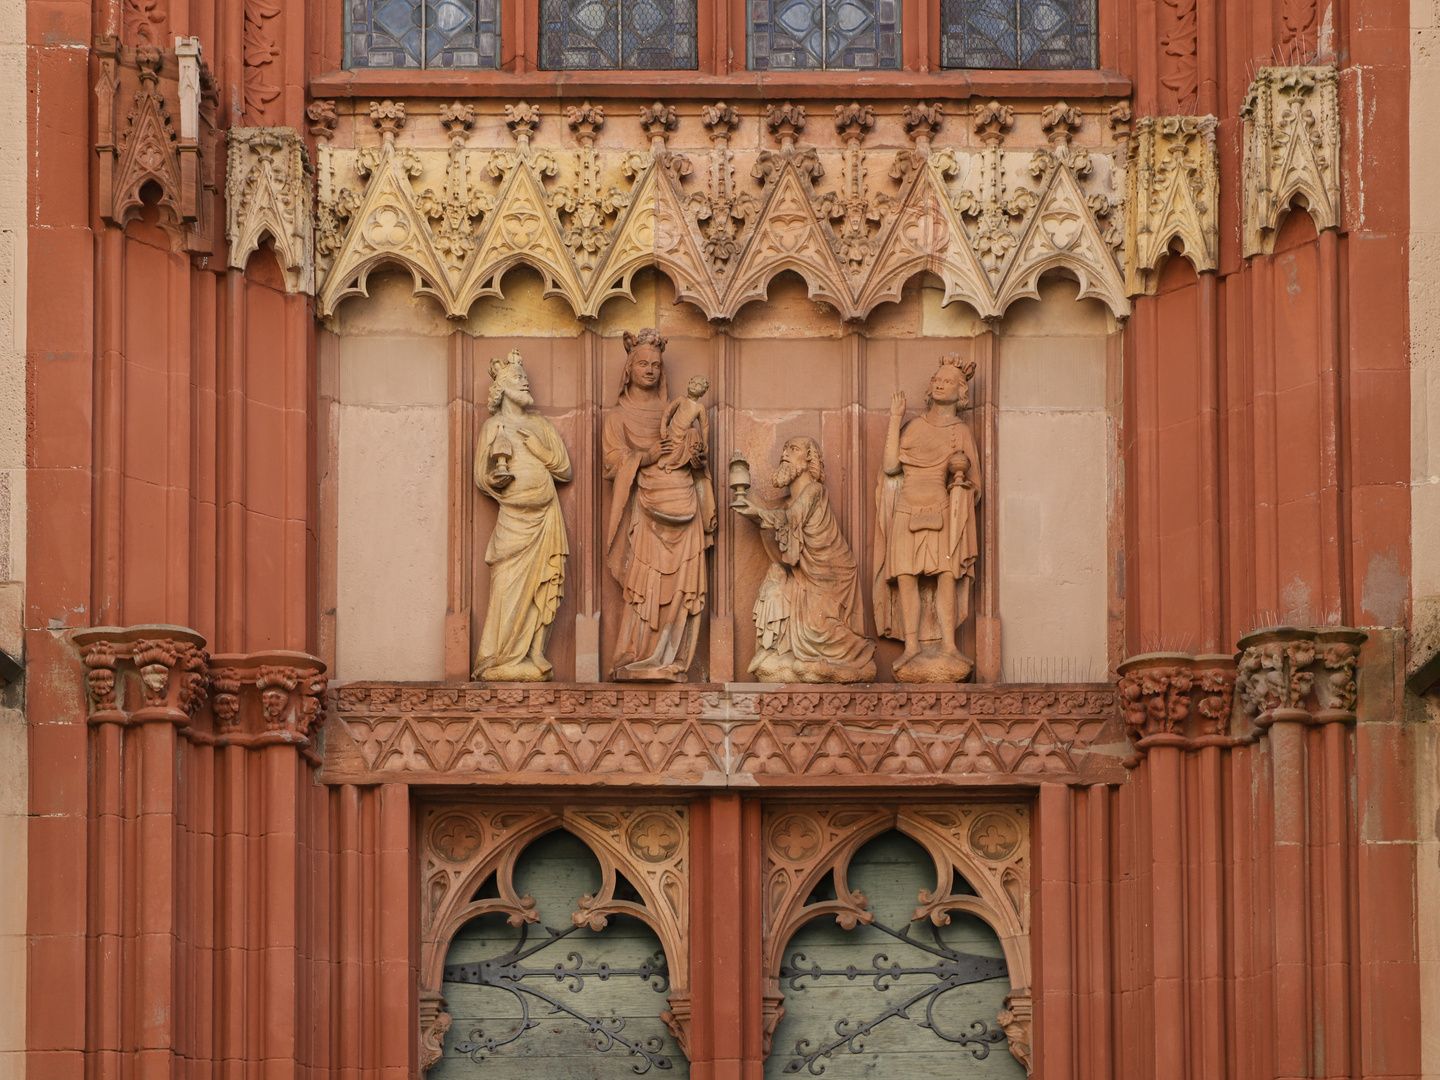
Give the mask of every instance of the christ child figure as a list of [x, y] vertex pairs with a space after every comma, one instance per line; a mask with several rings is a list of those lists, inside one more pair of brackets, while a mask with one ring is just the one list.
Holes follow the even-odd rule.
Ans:
[[667, 405], [661, 419], [661, 436], [674, 444], [660, 464], [666, 472], [689, 466], [698, 459], [697, 452], [708, 443], [708, 412], [700, 402], [709, 389], [709, 380], [702, 376], [694, 376], [689, 380], [686, 397], [676, 399]]

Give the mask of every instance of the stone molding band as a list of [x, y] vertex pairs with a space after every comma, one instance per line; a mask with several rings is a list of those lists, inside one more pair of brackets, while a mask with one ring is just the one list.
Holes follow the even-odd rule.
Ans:
[[325, 783], [612, 785], [631, 787], [812, 787], [829, 785], [837, 775], [862, 786], [1121, 782], [1124, 776], [1116, 749], [1124, 747], [1113, 688], [1105, 684], [966, 687], [944, 692], [930, 687], [838, 688], [787, 690], [696, 684], [680, 689], [618, 689], [550, 684], [541, 687], [425, 686], [363, 683], [339, 688], [326, 736]]

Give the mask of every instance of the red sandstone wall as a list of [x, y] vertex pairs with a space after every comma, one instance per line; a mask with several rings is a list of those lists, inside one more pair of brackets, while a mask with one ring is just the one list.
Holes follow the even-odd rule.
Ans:
[[[408, 1076], [414, 1061], [409, 793], [403, 786], [316, 788], [293, 749], [191, 746], [163, 726], [89, 733], [70, 627], [167, 621], [195, 627], [215, 651], [316, 650], [315, 332], [306, 298], [283, 294], [268, 256], [253, 258], [245, 275], [224, 271], [223, 240], [209, 256], [172, 253], [169, 236], [149, 222], [118, 230], [94, 214], [93, 35], [132, 37], [140, 4], [30, 3], [30, 194], [28, 710], [31, 726], [29, 1069], [37, 1079], [320, 1073]], [[1126, 621], [1129, 652], [1163, 643], [1226, 651], [1246, 628], [1274, 620], [1403, 625], [1408, 591], [1407, 405], [1405, 304], [1407, 4], [1104, 2], [1103, 64], [1132, 80], [1136, 112], [1213, 112], [1222, 119], [1221, 273], [1200, 278], [1175, 259], [1157, 297], [1139, 300], [1126, 335]], [[1046, 1076], [1406, 1076], [1419, 1072], [1407, 750], [1386, 648], [1372, 640], [1375, 662], [1352, 746], [1339, 728], [1273, 733], [1268, 743], [1237, 751], [1154, 752], [1121, 788], [1041, 786], [1038, 817], [1037, 1068]], [[1256, 63], [1320, 53], [1343, 67], [1345, 227], [1316, 237], [1306, 215], [1292, 214], [1273, 256], [1239, 257], [1239, 106]], [[302, 124], [307, 81], [336, 66], [340, 6], [196, 1], [153, 10], [156, 38], [200, 34], [219, 84], [220, 122]], [[706, 801], [699, 868], [725, 921], [697, 950], [715, 958], [696, 990], [712, 996], [696, 1028], [696, 1077], [755, 1075], [754, 967], [723, 941], [752, 931], [742, 889], [723, 874], [753, 843], [756, 804], [725, 795]], [[1058, 92], [1042, 78], [1007, 77], [985, 92]], [[730, 1035], [748, 1017], [738, 1056]]]

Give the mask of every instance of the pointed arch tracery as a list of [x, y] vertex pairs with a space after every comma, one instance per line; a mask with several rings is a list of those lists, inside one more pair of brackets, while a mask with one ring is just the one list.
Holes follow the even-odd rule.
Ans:
[[[474, 805], [431, 806], [422, 816], [419, 999], [422, 1072], [438, 1062], [451, 1021], [442, 990], [446, 977], [446, 958], [452, 942], [466, 925], [485, 915], [498, 914], [525, 934], [542, 919], [533, 896], [522, 895], [515, 886], [515, 867], [530, 846], [545, 836], [563, 830], [580, 840], [599, 863], [600, 885], [596, 892], [577, 897], [569, 919], [573, 928], [604, 929], [614, 915], [630, 916], [646, 924], [660, 941], [665, 966], [646, 978], [668, 978], [667, 1008], [659, 1016], [685, 1051], [688, 1045], [689, 989], [688, 926], [689, 824], [685, 806], [645, 805], [616, 808]], [[639, 899], [627, 898], [627, 882]]]
[[[919, 891], [911, 921], [924, 920], [938, 928], [950, 924], [952, 912], [963, 912], [984, 921], [998, 936], [1011, 989], [998, 1019], [1015, 1057], [1029, 1069], [1031, 982], [1030, 931], [1030, 820], [1028, 807], [1020, 804], [964, 804], [945, 806], [859, 807], [851, 806], [775, 807], [767, 813], [763, 827], [764, 887], [763, 907], [766, 1052], [785, 1011], [782, 975], [788, 942], [808, 923], [831, 916], [842, 930], [876, 922], [868, 897], [850, 886], [850, 863], [867, 843], [894, 829], [918, 843], [934, 863], [936, 887]], [[833, 878], [835, 898], [815, 897], [815, 891], [828, 875]], [[957, 889], [957, 875], [975, 891], [973, 895]]]
[[[832, 305], [846, 321], [864, 320], [881, 303], [896, 300], [903, 280], [924, 269], [935, 273], [946, 283], [944, 304], [963, 301], [985, 318], [999, 318], [1016, 299], [1035, 295], [1035, 281], [1048, 270], [1063, 267], [1120, 319], [1130, 314], [1118, 247], [1124, 235], [1124, 162], [1055, 138], [1053, 148], [1004, 150], [1013, 161], [1001, 170], [999, 152], [924, 147], [896, 153], [885, 179], [869, 177], [859, 135], [838, 160], [782, 134], [781, 149], [756, 155], [749, 183], [736, 182], [732, 150], [718, 142], [704, 171], [653, 134], [651, 152], [612, 153], [608, 165], [589, 142], [577, 150], [532, 147], [539, 111], [525, 105], [528, 129], [513, 149], [473, 149], [455, 142], [442, 168], [437, 150], [397, 144], [392, 130], [382, 146], [345, 150], [320, 146], [322, 279], [318, 308], [324, 318], [346, 297], [363, 294], [365, 277], [382, 261], [398, 263], [457, 320], [482, 296], [500, 296], [505, 271], [524, 263], [543, 276], [547, 295], [564, 296], [578, 319], [595, 318], [608, 298], [631, 295], [632, 276], [640, 267], [657, 266], [675, 281], [677, 295], [714, 320], [732, 319], [750, 301], [763, 300], [774, 277], [788, 269], [805, 279], [811, 298]], [[1021, 173], [1034, 177], [1033, 190], [1016, 186]], [[1066, 108], [1074, 127], [1080, 110]]]

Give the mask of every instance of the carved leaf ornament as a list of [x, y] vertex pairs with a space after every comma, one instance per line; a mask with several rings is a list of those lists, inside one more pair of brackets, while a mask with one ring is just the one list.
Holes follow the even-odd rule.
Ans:
[[[912, 148], [885, 151], [877, 167], [865, 142], [876, 119], [869, 105], [838, 106], [833, 121], [844, 147], [822, 151], [801, 141], [807, 121], [803, 105], [771, 105], [758, 117], [721, 102], [699, 110], [709, 148], [694, 161], [669, 146], [695, 122], [659, 102], [640, 109], [639, 124], [650, 151], [604, 152], [594, 145], [599, 130], [618, 121], [588, 102], [555, 116], [524, 102], [507, 107], [510, 146], [472, 147], [456, 136], [455, 105], [448, 107], [451, 146], [445, 151], [395, 139], [407, 121], [403, 102], [372, 102], [371, 117], [381, 143], [340, 150], [323, 139], [318, 147], [319, 314], [328, 317], [345, 297], [365, 294], [368, 274], [384, 264], [409, 270], [418, 294], [433, 296], [451, 318], [464, 318], [478, 297], [501, 295], [504, 273], [522, 263], [541, 274], [547, 295], [564, 296], [579, 318], [593, 318], [611, 296], [630, 297], [634, 272], [653, 265], [671, 277], [678, 295], [717, 320], [732, 318], [747, 302], [765, 297], [771, 279], [788, 269], [805, 278], [812, 298], [832, 305], [845, 319], [863, 319], [880, 303], [898, 300], [907, 278], [928, 270], [945, 282], [945, 302], [965, 301], [985, 318], [998, 318], [1015, 299], [1038, 296], [1038, 278], [1061, 267], [1080, 280], [1082, 296], [1101, 298], [1120, 319], [1129, 314], [1118, 231], [1106, 216], [1122, 217], [1124, 149], [1091, 150], [1070, 145], [1085, 122], [1081, 111], [1062, 102], [1046, 111], [1048, 148], [1001, 149], [1003, 130], [984, 148], [931, 146], [945, 115], [940, 104], [907, 107], [903, 120]], [[752, 124], [762, 125], [768, 146], [738, 162], [731, 138]], [[558, 141], [562, 125], [571, 131], [570, 149], [537, 146], [539, 136]], [[1022, 172], [1025, 192], [1005, 190]]]

